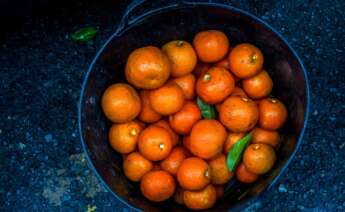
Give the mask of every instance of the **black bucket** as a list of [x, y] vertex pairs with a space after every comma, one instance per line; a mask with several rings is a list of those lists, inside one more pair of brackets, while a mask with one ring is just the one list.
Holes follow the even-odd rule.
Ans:
[[130, 4], [117, 30], [98, 52], [91, 64], [84, 81], [81, 93], [79, 109], [79, 127], [82, 144], [91, 167], [108, 190], [121, 201], [132, 208], [148, 211], [181, 211], [186, 209], [171, 200], [163, 203], [153, 203], [144, 198], [141, 194], [138, 184], [130, 181], [124, 176], [122, 169], [122, 160], [121, 155], [115, 152], [108, 143], [108, 131], [111, 125], [104, 115], [100, 103], [103, 92], [109, 85], [119, 82], [125, 82], [124, 69], [127, 58], [131, 51], [137, 48], [148, 45], [154, 45], [159, 47], [171, 40], [180, 39], [191, 41], [197, 32], [209, 29], [216, 29], [225, 32], [229, 38], [231, 46], [243, 42], [252, 43], [261, 49], [265, 58], [264, 68], [269, 72], [274, 82], [273, 95], [284, 102], [287, 107], [289, 116], [287, 122], [281, 131], [282, 139], [282, 144], [277, 153], [278, 157], [274, 167], [268, 174], [261, 176], [257, 182], [251, 185], [238, 184], [234, 179], [226, 186], [230, 193], [215, 205], [211, 210], [223, 211], [231, 209], [240, 208], [244, 203], [257, 197], [271, 187], [278, 179], [291, 161], [302, 141], [303, 134], [306, 126], [309, 109], [309, 95], [307, 75], [301, 61], [289, 44], [273, 29], [255, 16], [243, 11], [226, 5], [214, 3], [189, 3], [182, 1], [180, 3], [150, 10], [144, 14], [130, 20], [128, 18], [132, 10], [143, 2], [141, 1]]

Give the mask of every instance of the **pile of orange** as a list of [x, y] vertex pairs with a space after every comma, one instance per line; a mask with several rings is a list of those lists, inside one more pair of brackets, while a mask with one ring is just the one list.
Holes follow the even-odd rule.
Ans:
[[[196, 33], [192, 44], [186, 41], [178, 40], [169, 42], [161, 48], [148, 46], [136, 49], [129, 55], [125, 69], [125, 75], [128, 82], [113, 84], [105, 90], [102, 99], [102, 106], [105, 116], [114, 123], [109, 132], [109, 140], [112, 148], [123, 155], [123, 172], [131, 181], [140, 182], [140, 191], [150, 201], [159, 202], [172, 198], [179, 204], [183, 204], [191, 209], [206, 209], [212, 207], [223, 194], [225, 184], [235, 176], [240, 183], [252, 183], [272, 168], [276, 159], [276, 150], [280, 143], [280, 136], [277, 130], [282, 127], [287, 117], [287, 110], [282, 102], [270, 96], [273, 86], [272, 80], [268, 72], [263, 69], [264, 57], [261, 51], [252, 44], [244, 43], [231, 47], [228, 38], [222, 31], [209, 30]], [[252, 133], [252, 140], [243, 153], [242, 161], [233, 174], [228, 168], [226, 158], [233, 145], [247, 133]], [[195, 98], [199, 99], [217, 109], [218, 115], [213, 119], [204, 119]]]

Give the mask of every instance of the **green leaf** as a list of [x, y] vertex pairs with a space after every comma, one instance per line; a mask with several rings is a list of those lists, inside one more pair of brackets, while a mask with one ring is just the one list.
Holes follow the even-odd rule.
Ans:
[[71, 38], [76, 41], [83, 42], [87, 42], [91, 40], [96, 34], [97, 33], [97, 29], [93, 27], [86, 27], [81, 29], [80, 29], [75, 32], [71, 34]]
[[235, 170], [238, 164], [242, 157], [242, 154], [245, 149], [249, 143], [252, 137], [252, 133], [248, 133], [234, 144], [229, 151], [227, 157], [227, 163], [228, 169], [232, 172]]
[[201, 98], [199, 97], [197, 97], [197, 104], [201, 112], [202, 116], [206, 119], [215, 119], [216, 117], [216, 111], [213, 105], [210, 105], [201, 100]]

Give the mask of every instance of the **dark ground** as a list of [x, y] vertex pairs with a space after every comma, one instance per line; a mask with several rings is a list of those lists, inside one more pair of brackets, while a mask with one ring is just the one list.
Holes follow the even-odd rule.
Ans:
[[[125, 3], [118, 5], [91, 5], [85, 4], [78, 6], [78, 10], [57, 9], [53, 12], [36, 16], [27, 20], [21, 29], [10, 35], [0, 47], [0, 121], [0, 211], [18, 211], [22, 210], [37, 211], [85, 211], [88, 206], [96, 206], [98, 211], [129, 211], [123, 204], [118, 201], [104, 189], [89, 168], [83, 156], [77, 128], [77, 104], [82, 80], [91, 61], [97, 50], [113, 32], [121, 16], [120, 9]], [[317, 0], [301, 1], [279, 0], [231, 2], [227, 3], [253, 13], [277, 29], [292, 45], [303, 60], [309, 75], [311, 90], [311, 108], [309, 124], [302, 145], [288, 171], [274, 188], [269, 191], [265, 199], [248, 206], [247, 211], [295, 211], [313, 209], [319, 211], [345, 211], [345, 123], [344, 119], [345, 106], [344, 102], [345, 80], [344, 68], [345, 56], [344, 1]], [[100, 30], [93, 42], [85, 45], [73, 42], [68, 37], [69, 33], [85, 25], [90, 26], [98, 26]]]

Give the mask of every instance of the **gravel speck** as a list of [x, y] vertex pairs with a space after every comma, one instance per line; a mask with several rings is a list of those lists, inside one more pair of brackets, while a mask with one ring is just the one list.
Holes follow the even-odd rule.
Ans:
[[304, 206], [300, 205], [298, 205], [297, 208], [301, 210], [304, 210], [306, 208]]
[[52, 142], [53, 141], [53, 137], [52, 134], [47, 134], [47, 136], [46, 134], [44, 138], [46, 142]]
[[22, 150], [26, 147], [26, 145], [20, 142], [18, 145], [18, 147], [21, 151]]
[[280, 191], [278, 192], [284, 193], [288, 192], [287, 191], [286, 187], [282, 184], [280, 184], [278, 190]]

